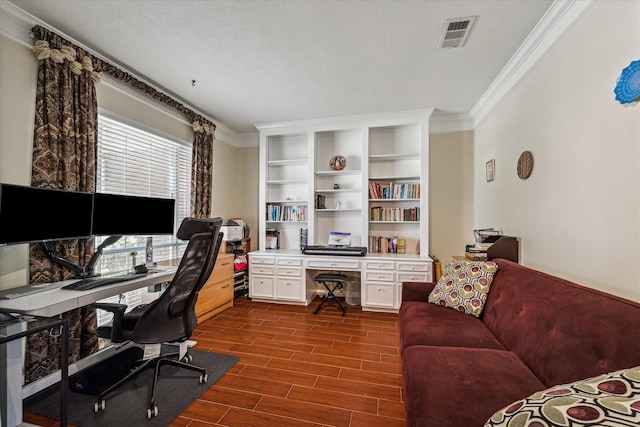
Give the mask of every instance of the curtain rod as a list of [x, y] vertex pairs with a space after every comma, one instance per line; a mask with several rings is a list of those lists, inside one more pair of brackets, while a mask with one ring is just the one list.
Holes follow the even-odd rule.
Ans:
[[212, 121], [201, 115], [170, 96], [163, 93], [125, 71], [107, 61], [100, 58], [54, 32], [39, 25], [32, 27], [32, 33], [37, 40], [43, 40], [51, 38], [62, 45], [71, 47], [78, 51], [82, 52], [82, 56], [87, 56], [91, 58], [95, 72], [104, 72], [161, 102], [175, 109], [184, 114], [195, 122], [199, 122], [211, 126], [214, 131], [217, 126]]

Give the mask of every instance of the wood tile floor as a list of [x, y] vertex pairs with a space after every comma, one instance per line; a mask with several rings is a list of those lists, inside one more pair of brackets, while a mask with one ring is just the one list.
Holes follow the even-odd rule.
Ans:
[[240, 361], [176, 419], [170, 425], [174, 427], [240, 426], [245, 427], [333, 426], [356, 427], [405, 427], [397, 314], [389, 313], [363, 312], [359, 306], [348, 306], [347, 313], [343, 318], [337, 306], [327, 303], [317, 315], [311, 314], [320, 301], [315, 299], [309, 306], [300, 306], [254, 302], [240, 296], [234, 302], [234, 307], [223, 312], [199, 325], [192, 337], [197, 343], [197, 349], [240, 356]]

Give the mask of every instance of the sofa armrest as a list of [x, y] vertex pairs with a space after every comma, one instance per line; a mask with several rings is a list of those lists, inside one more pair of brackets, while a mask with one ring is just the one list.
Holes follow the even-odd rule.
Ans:
[[417, 301], [426, 302], [429, 294], [435, 286], [435, 282], [403, 282], [402, 287], [402, 301]]

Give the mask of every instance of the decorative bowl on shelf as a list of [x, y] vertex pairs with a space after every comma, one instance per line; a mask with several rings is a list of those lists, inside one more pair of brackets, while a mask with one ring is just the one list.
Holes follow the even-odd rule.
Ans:
[[343, 169], [346, 165], [346, 159], [344, 156], [340, 155], [334, 155], [330, 160], [329, 164], [332, 170], [334, 170], [338, 171]]

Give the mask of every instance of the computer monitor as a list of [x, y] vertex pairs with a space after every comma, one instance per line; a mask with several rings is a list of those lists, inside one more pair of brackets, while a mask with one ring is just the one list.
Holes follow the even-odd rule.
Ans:
[[92, 235], [157, 235], [174, 233], [175, 199], [145, 197], [103, 193], [94, 193], [94, 200]]
[[41, 242], [53, 240], [61, 240], [87, 238], [91, 237], [91, 217], [93, 197], [93, 193], [41, 188], [10, 184], [0, 183], [0, 245]]

